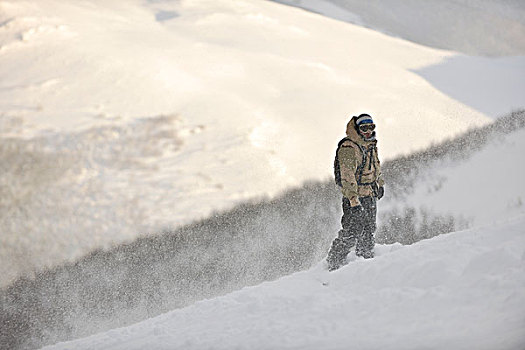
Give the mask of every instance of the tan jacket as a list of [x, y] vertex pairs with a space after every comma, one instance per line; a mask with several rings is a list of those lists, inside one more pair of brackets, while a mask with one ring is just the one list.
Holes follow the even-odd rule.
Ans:
[[[350, 120], [347, 126], [347, 136], [351, 141], [345, 141], [338, 150], [338, 154], [341, 176], [342, 190], [343, 196], [349, 199], [352, 206], [360, 205], [359, 197], [373, 196], [372, 186], [368, 183], [376, 182], [379, 187], [384, 186], [384, 181], [381, 174], [380, 163], [377, 150], [377, 140], [366, 141], [358, 134], [355, 125], [355, 117]], [[362, 173], [360, 184], [358, 182], [361, 172], [358, 173], [358, 169], [363, 163], [363, 149], [366, 156]]]

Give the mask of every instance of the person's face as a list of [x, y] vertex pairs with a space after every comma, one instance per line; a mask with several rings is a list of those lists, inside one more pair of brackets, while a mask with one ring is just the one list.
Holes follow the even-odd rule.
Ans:
[[369, 124], [362, 124], [359, 126], [359, 130], [362, 135], [366, 138], [370, 138], [372, 135], [375, 128], [375, 124], [371, 124], [371, 123]]

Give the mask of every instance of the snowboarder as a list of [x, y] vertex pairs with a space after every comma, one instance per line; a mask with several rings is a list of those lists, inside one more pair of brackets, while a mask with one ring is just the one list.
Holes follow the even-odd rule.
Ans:
[[341, 220], [342, 228], [332, 243], [327, 259], [329, 271], [337, 269], [346, 263], [346, 257], [354, 245], [356, 254], [366, 259], [374, 257], [374, 233], [376, 229], [376, 203], [384, 194], [384, 181], [381, 176], [380, 163], [378, 156], [375, 125], [371, 116], [367, 114], [362, 114], [357, 117], [353, 116], [347, 125], [346, 134], [348, 135], [339, 142], [334, 163], [334, 172], [337, 185], [341, 187], [343, 198], [343, 215]]

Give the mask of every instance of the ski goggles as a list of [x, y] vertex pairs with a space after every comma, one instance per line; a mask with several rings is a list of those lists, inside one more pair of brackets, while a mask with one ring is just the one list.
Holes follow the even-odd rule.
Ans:
[[375, 128], [375, 124], [363, 124], [359, 126], [359, 130], [362, 132], [369, 132], [374, 130]]

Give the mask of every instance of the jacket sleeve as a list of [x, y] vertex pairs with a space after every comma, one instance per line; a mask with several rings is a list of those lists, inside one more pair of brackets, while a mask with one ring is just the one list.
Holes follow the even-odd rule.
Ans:
[[385, 183], [383, 177], [381, 173], [380, 172], [377, 180], [377, 183], [378, 187], [383, 187]]
[[351, 205], [355, 206], [360, 204], [358, 196], [358, 188], [356, 179], [355, 175], [357, 168], [357, 160], [356, 149], [352, 146], [348, 144], [344, 143], [340, 148], [338, 152], [338, 156], [340, 167], [341, 174], [342, 192], [343, 196], [347, 198], [351, 201]]

